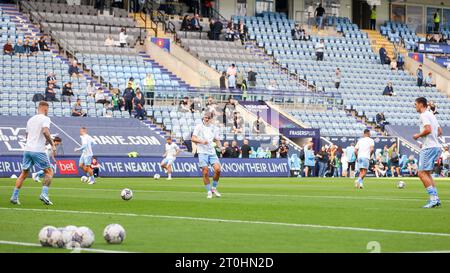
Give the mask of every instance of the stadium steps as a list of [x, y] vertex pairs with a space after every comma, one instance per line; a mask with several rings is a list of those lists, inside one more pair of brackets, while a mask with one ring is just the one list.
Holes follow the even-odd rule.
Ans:
[[[363, 30], [361, 31], [366, 32], [371, 43], [371, 46], [374, 51], [374, 52], [378, 53], [382, 45], [386, 49], [388, 57], [392, 59], [393, 59], [394, 55], [394, 45], [385, 37], [381, 35], [378, 31], [374, 30]], [[401, 49], [400, 51], [402, 53], [403, 53]]]

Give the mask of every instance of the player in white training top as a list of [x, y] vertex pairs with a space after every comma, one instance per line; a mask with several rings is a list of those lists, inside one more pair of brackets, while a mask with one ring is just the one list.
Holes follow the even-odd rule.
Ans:
[[428, 104], [427, 99], [423, 97], [419, 97], [415, 101], [416, 112], [420, 113], [420, 132], [412, 137], [416, 140], [421, 140], [421, 150], [419, 156], [418, 175], [422, 182], [429, 196], [429, 202], [422, 208], [432, 208], [442, 206], [438, 195], [436, 185], [431, 175], [435, 162], [441, 154], [441, 145], [439, 142], [438, 137], [442, 135], [442, 130], [434, 114], [427, 108]]
[[79, 163], [80, 168], [84, 171], [89, 178], [88, 183], [89, 184], [94, 184], [95, 180], [91, 166], [92, 159], [93, 155], [93, 151], [92, 146], [96, 144], [95, 143], [94, 139], [89, 135], [88, 136], [88, 131], [86, 127], [81, 127], [80, 129], [81, 147], [75, 148], [75, 151], [82, 151], [82, 155], [80, 156]]
[[[54, 153], [52, 145], [48, 144], [46, 146], [46, 152], [49, 162], [57, 163], [55, 158], [56, 154]], [[44, 170], [40, 170], [40, 171], [33, 173], [32, 174], [32, 179], [36, 182], [41, 182], [41, 180], [44, 176], [45, 174]], [[59, 146], [60, 145], [62, 141], [60, 137], [57, 136], [53, 138], [53, 140], [55, 147]], [[57, 170], [53, 169], [54, 172]]]
[[355, 147], [355, 153], [357, 157], [357, 165], [359, 169], [359, 176], [355, 183], [355, 187], [359, 189], [363, 189], [363, 180], [365, 177], [370, 164], [370, 160], [372, 157], [374, 150], [374, 140], [370, 138], [370, 130], [365, 128], [363, 137], [359, 139]]
[[42, 190], [39, 198], [45, 205], [53, 205], [48, 196], [48, 189], [54, 174], [49, 161], [46, 151], [46, 141], [51, 145], [53, 153], [56, 149], [49, 130], [51, 121], [48, 115], [49, 104], [42, 100], [38, 105], [38, 114], [30, 118], [27, 123], [26, 132], [26, 143], [23, 156], [22, 165], [22, 171], [16, 181], [15, 187], [10, 202], [13, 204], [20, 205], [18, 196], [24, 181], [27, 177], [31, 168], [35, 166], [44, 171], [44, 177]]
[[[212, 119], [213, 115], [212, 113], [205, 112], [202, 124], [198, 124], [195, 128], [193, 133], [192, 140], [193, 143], [197, 144], [197, 150], [199, 161], [199, 165], [202, 170], [203, 180], [205, 187], [207, 191], [207, 197], [208, 199], [212, 198], [213, 194], [217, 197], [220, 197], [221, 195], [217, 190], [217, 188], [220, 176], [221, 168], [220, 162], [215, 150], [214, 143], [220, 148], [221, 147], [221, 143], [219, 139], [218, 130], [215, 126], [211, 124]], [[211, 188], [209, 177], [209, 166], [212, 166], [214, 171], [213, 180], [213, 184]]]
[[172, 178], [172, 166], [175, 160], [176, 160], [176, 156], [180, 153], [180, 149], [176, 143], [172, 142], [172, 138], [170, 136], [166, 139], [165, 152], [163, 156], [164, 158], [161, 163], [161, 167], [168, 173], [168, 177], [167, 180], [171, 180]]

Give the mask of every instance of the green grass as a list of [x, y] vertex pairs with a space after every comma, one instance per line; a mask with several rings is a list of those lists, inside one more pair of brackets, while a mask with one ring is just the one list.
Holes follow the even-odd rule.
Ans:
[[[402, 190], [396, 188], [397, 179], [366, 179], [365, 190], [355, 190], [351, 179], [242, 178], [223, 178], [219, 187], [223, 197], [207, 200], [200, 178], [176, 178], [170, 182], [163, 179], [158, 181], [148, 178], [99, 179], [96, 185], [83, 184], [77, 179], [58, 178], [54, 180], [49, 193], [55, 205], [50, 207], [45, 206], [38, 200], [40, 185], [28, 179], [20, 194], [21, 206], [14, 206], [8, 203], [15, 180], [9, 179], [0, 179], [0, 241], [38, 243], [37, 234], [44, 225], [51, 225], [59, 227], [68, 225], [89, 226], [97, 236], [93, 248], [97, 249], [139, 252], [369, 252], [366, 245], [372, 241], [379, 242], [382, 252], [437, 251], [450, 250], [450, 205], [445, 201], [450, 199], [450, 180], [438, 179], [439, 196], [443, 201], [443, 207], [429, 210], [421, 208], [427, 197], [422, 185], [418, 179], [403, 178], [408, 186]], [[108, 245], [102, 238], [103, 227], [111, 223], [119, 223], [126, 229], [127, 237], [122, 245]], [[68, 252], [68, 250], [28, 246], [11, 245], [0, 243], [0, 252]], [[134, 198], [130, 201], [121, 201], [120, 190], [127, 187], [133, 190]], [[208, 221], [204, 218], [241, 221]], [[372, 230], [353, 230], [347, 228], [367, 228]], [[411, 231], [420, 233], [402, 233], [396, 231]]]

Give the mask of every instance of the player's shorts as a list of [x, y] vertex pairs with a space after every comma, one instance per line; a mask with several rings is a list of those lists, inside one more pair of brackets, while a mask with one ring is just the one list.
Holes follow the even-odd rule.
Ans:
[[161, 165], [172, 165], [174, 163], [175, 159], [173, 158], [164, 158], [161, 163]]
[[199, 161], [199, 165], [201, 168], [216, 164], [220, 164], [219, 158], [218, 158], [216, 154], [198, 154]]
[[79, 165], [82, 164], [84, 164], [86, 166], [90, 166], [92, 161], [92, 156], [81, 156], [79, 160]]
[[418, 170], [421, 171], [430, 171], [434, 169], [434, 166], [435, 162], [440, 155], [442, 150], [438, 147], [431, 147], [433, 148], [429, 148], [421, 150], [419, 156], [419, 161]]
[[370, 163], [368, 158], [366, 158], [358, 157], [357, 161], [357, 165], [358, 169], [369, 169], [369, 167]]
[[39, 168], [40, 169], [46, 169], [51, 167], [51, 166], [50, 162], [46, 153], [36, 152], [25, 151], [23, 155], [22, 165], [22, 169], [24, 170], [28, 170], [32, 167], [35, 166]]

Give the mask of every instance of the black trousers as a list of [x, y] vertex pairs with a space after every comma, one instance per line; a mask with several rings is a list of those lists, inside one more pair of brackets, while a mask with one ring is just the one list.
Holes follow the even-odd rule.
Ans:
[[125, 103], [125, 110], [128, 111], [131, 116], [131, 112], [133, 108], [133, 105], [131, 100], [126, 100]]
[[370, 29], [372, 30], [376, 30], [376, 19], [370, 19]]

